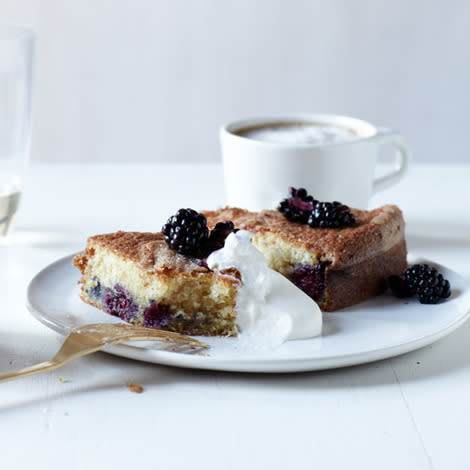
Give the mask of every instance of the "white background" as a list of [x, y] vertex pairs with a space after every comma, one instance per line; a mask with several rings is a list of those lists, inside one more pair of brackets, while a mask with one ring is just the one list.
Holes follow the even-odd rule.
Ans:
[[467, 145], [470, 108], [470, 2], [463, 0], [398, 0], [385, 2], [373, 0], [283, 0], [0, 0], [0, 20], [32, 24], [38, 32], [33, 143], [33, 159], [45, 161], [214, 161], [219, 158], [217, 130], [226, 121], [253, 115], [303, 111], [330, 112], [355, 116], [400, 130], [409, 141], [417, 161], [470, 161]]

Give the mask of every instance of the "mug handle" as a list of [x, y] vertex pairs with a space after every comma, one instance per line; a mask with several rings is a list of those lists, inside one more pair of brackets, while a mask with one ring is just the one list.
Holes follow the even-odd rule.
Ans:
[[397, 151], [396, 153], [397, 157], [395, 161], [395, 169], [374, 180], [372, 191], [373, 194], [389, 187], [401, 180], [408, 169], [411, 159], [411, 151], [402, 136], [398, 133], [390, 129], [381, 127], [377, 129], [376, 138], [378, 141], [378, 145], [383, 145], [390, 144], [395, 147]]

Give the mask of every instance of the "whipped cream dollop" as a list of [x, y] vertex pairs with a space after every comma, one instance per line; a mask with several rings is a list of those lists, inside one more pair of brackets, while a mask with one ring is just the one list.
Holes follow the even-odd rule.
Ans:
[[240, 336], [253, 337], [273, 347], [287, 340], [310, 338], [321, 334], [322, 324], [322, 314], [317, 304], [307, 295], [282, 275], [268, 267], [262, 253], [251, 244], [251, 234], [243, 229], [226, 237], [224, 247], [212, 253], [207, 260], [209, 268], [219, 272], [229, 268], [235, 268], [241, 273], [242, 279], [237, 298], [237, 322], [241, 330]]

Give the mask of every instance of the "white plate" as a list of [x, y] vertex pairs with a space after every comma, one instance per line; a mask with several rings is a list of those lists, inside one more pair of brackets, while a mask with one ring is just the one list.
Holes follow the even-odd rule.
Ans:
[[[434, 264], [451, 282], [452, 296], [446, 301], [436, 305], [422, 305], [415, 299], [406, 300], [398, 299], [386, 294], [340, 311], [324, 314], [323, 336], [306, 340], [290, 341], [275, 349], [268, 350], [257, 348], [237, 338], [203, 338], [211, 347], [206, 356], [192, 355], [158, 350], [155, 343], [132, 343], [107, 347], [105, 351], [119, 356], [166, 365], [204, 369], [249, 372], [291, 372], [326, 369], [354, 365], [391, 357], [423, 347], [445, 336], [465, 322], [470, 312], [470, 286], [461, 276], [441, 266]], [[72, 329], [84, 324], [101, 322], [105, 323], [121, 321], [82, 302], [78, 297], [79, 289], [77, 282], [80, 277], [78, 270], [71, 265], [72, 255], [57, 261], [39, 272], [30, 283], [27, 294], [28, 308], [38, 320], [59, 333], [66, 334]]]

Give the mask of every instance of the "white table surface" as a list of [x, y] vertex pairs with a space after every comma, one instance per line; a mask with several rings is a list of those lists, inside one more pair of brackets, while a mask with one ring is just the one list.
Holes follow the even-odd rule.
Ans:
[[[429, 347], [395, 358], [361, 366], [321, 372], [278, 375], [227, 373], [181, 369], [137, 362], [99, 353], [75, 361], [57, 371], [0, 385], [0, 460], [2, 469], [77, 469], [116, 468], [287, 469], [319, 468], [338, 469], [469, 469], [470, 387], [470, 321], [455, 332]], [[87, 235], [120, 229], [155, 231], [178, 207], [211, 208], [224, 203], [220, 165], [35, 165], [31, 168], [19, 217], [17, 235], [10, 246], [0, 246], [0, 371], [14, 370], [51, 358], [64, 339], [32, 318], [25, 307], [25, 289], [31, 277], [41, 268], [60, 257], [82, 249]], [[409, 251], [444, 264], [470, 280], [470, 166], [430, 165], [414, 167], [401, 183], [373, 198], [371, 206], [394, 201], [404, 210]], [[143, 394], [132, 394], [124, 384], [129, 381], [144, 385]]]

